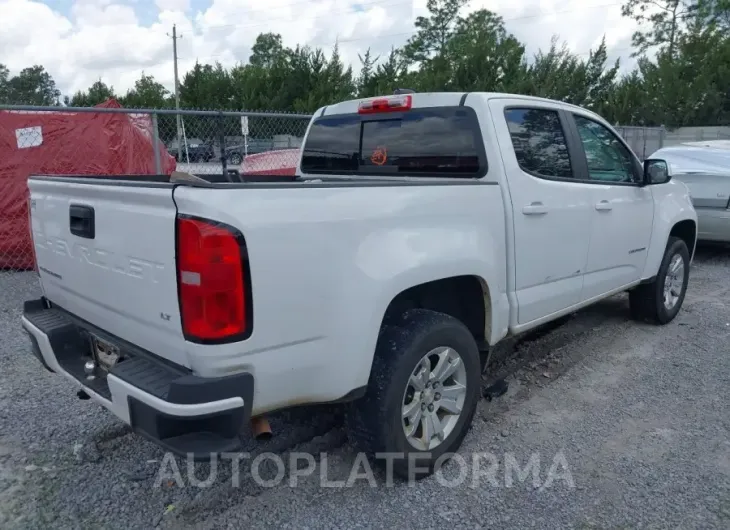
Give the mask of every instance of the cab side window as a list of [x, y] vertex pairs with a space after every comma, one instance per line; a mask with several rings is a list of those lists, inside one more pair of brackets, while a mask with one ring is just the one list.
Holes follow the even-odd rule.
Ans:
[[599, 123], [579, 115], [573, 115], [585, 153], [588, 167], [589, 179], [608, 182], [639, 183], [641, 178], [636, 169], [633, 157], [630, 152], [609, 129]]
[[553, 110], [533, 108], [510, 108], [505, 111], [505, 116], [518, 163], [522, 170], [537, 177], [570, 179], [574, 177], [566, 139], [558, 112]]

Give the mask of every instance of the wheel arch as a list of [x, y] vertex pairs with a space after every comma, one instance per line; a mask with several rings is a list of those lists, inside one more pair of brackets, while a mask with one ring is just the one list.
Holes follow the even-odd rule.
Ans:
[[409, 309], [427, 309], [447, 314], [461, 321], [470, 331], [480, 346], [489, 341], [493, 330], [493, 308], [492, 292], [486, 280], [478, 275], [467, 274], [441, 278], [416, 284], [397, 293], [390, 301], [383, 315], [380, 327], [396, 324], [399, 318]]
[[690, 263], [693, 258], [697, 240], [697, 222], [691, 219], [685, 219], [675, 223], [672, 227], [669, 234], [670, 237], [678, 237], [684, 241], [688, 249], [690, 256]]
[[697, 218], [694, 211], [682, 210], [668, 220], [661, 219], [655, 224], [648, 250], [648, 254], [641, 280], [646, 280], [652, 278], [657, 274], [667, 246], [670, 237], [678, 237], [686, 242], [690, 255], [690, 262], [693, 258], [697, 240]]

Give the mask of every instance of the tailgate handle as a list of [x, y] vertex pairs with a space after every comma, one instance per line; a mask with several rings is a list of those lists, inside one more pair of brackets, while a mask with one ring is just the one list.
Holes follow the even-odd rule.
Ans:
[[90, 206], [75, 205], [71, 205], [69, 211], [70, 232], [74, 235], [84, 238], [91, 239], [95, 239], [95, 215], [94, 208]]

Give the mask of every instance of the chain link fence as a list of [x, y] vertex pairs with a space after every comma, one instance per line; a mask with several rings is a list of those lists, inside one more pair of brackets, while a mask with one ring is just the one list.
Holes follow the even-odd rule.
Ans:
[[89, 108], [14, 106], [0, 105], [0, 270], [28, 270], [33, 268], [34, 262], [29, 226], [27, 179], [30, 175], [138, 175], [169, 174], [176, 169], [198, 175], [212, 181], [238, 180], [236, 173], [263, 174], [293, 174], [297, 165], [299, 149], [310, 119], [310, 115], [221, 111], [190, 111], [125, 109], [112, 102]]
[[226, 171], [235, 170], [244, 173], [274, 173], [283, 169], [293, 173], [298, 161], [298, 153], [311, 115], [224, 112], [218, 113], [205, 113], [186, 111], [178, 114], [163, 114], [157, 116], [157, 128], [159, 140], [164, 145], [166, 150], [177, 162], [177, 169], [195, 174], [207, 175], [212, 179], [218, 176], [227, 180]]
[[634, 152], [642, 161], [653, 154], [656, 151], [665, 145], [666, 131], [663, 127], [622, 126], [615, 126], [616, 131], [620, 134], [629, 145]]
[[712, 145], [719, 142], [727, 146], [730, 141], [730, 126], [710, 126], [706, 127], [684, 127], [667, 132], [664, 146], [670, 146], [682, 144], [707, 145]]
[[[27, 179], [29, 175], [135, 175], [168, 174], [177, 169], [217, 181], [238, 180], [238, 174], [294, 174], [303, 138], [311, 116], [298, 114], [222, 111], [124, 109], [112, 101], [90, 108], [13, 106], [0, 105], [0, 269], [21, 270], [32, 269], [34, 262], [28, 224]], [[642, 159], [663, 145], [666, 132], [661, 128], [618, 126], [618, 131]]]

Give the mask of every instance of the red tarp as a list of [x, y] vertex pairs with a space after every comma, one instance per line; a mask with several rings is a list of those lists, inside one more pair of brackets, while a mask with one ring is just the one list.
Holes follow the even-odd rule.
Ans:
[[241, 165], [241, 173], [252, 175], [295, 175], [300, 156], [300, 149], [283, 149], [249, 155], [245, 157]]
[[[149, 115], [135, 115], [111, 113], [72, 113], [60, 109], [52, 112], [16, 111], [0, 111], [0, 268], [30, 269], [34, 264], [28, 222], [27, 195], [27, 178], [32, 175], [132, 175], [155, 174], [152, 123]], [[169, 175], [175, 168], [175, 162], [160, 141], [160, 159], [162, 172]], [[110, 99], [96, 107], [107, 108], [121, 108], [117, 101]]]

